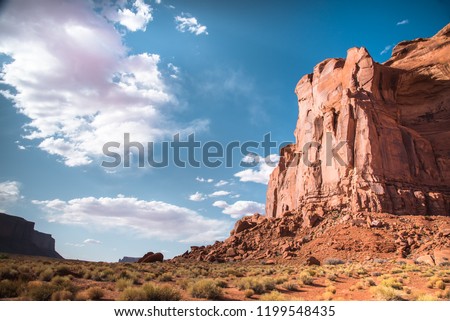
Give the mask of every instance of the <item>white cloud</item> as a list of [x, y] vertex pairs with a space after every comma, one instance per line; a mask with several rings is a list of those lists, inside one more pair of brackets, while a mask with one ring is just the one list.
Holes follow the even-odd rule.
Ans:
[[217, 187], [223, 186], [229, 184], [229, 182], [224, 180], [221, 180], [214, 185]]
[[161, 0], [155, 0], [156, 5], [157, 4], [161, 4]]
[[225, 196], [231, 194], [230, 192], [222, 190], [218, 191], [216, 191], [211, 194], [209, 194], [209, 197], [214, 197]]
[[89, 239], [84, 240], [83, 243], [86, 244], [102, 244], [102, 242], [98, 240], [87, 238]]
[[230, 196], [230, 198], [238, 198], [242, 195], [238, 194], [237, 194]]
[[[25, 127], [27, 139], [37, 139], [39, 148], [62, 159], [69, 167], [89, 164], [95, 159], [103, 156], [102, 147], [108, 141], [123, 142], [123, 133], [129, 133], [132, 140], [140, 142], [155, 141], [189, 126], [172, 122], [169, 113], [177, 101], [163, 78], [159, 68], [160, 57], [156, 54], [144, 53], [130, 55], [122, 36], [110, 21], [93, 10], [91, 1], [73, 1], [44, 0], [40, 1], [10, 1], [3, 7], [0, 22], [0, 52], [11, 57], [12, 61], [4, 64], [0, 72], [0, 84], [12, 86], [14, 90], [2, 92], [5, 97], [13, 101], [19, 112], [31, 120]], [[208, 125], [205, 121], [193, 122], [192, 128], [200, 129]], [[133, 8], [142, 13], [146, 5], [138, 0]]]
[[178, 75], [180, 71], [178, 67], [171, 63], [170, 63], [167, 65], [170, 72], [171, 72], [170, 77], [176, 79], [178, 79]]
[[176, 24], [176, 29], [181, 32], [188, 32], [192, 33], [196, 35], [200, 35], [203, 34], [208, 35], [207, 28], [206, 26], [202, 25], [198, 22], [196, 18], [187, 13], [182, 13], [181, 16], [176, 16], [175, 19]]
[[[3, 181], [5, 182], [0, 182], [0, 206], [5, 206], [9, 204], [13, 203], [17, 201], [21, 198], [20, 189], [20, 183], [16, 181]], [[4, 211], [4, 208], [0, 210]]]
[[387, 53], [392, 47], [392, 45], [387, 45], [380, 53], [380, 55], [383, 55]]
[[164, 240], [175, 240], [181, 242], [208, 242], [225, 238], [233, 222], [203, 217], [193, 210], [159, 201], [146, 201], [131, 197], [113, 198], [105, 197], [99, 198], [87, 197], [65, 201], [57, 199], [41, 201], [33, 201], [34, 204], [40, 205], [47, 214], [48, 221], [62, 224], [83, 226], [89, 229], [106, 230], [119, 230], [126, 233], [130, 233], [147, 238], [158, 238]]
[[199, 192], [197, 192], [189, 196], [189, 200], [198, 202], [201, 201], [205, 200], [206, 198], [206, 196]]
[[267, 184], [269, 180], [270, 175], [275, 168], [279, 160], [279, 156], [273, 154], [264, 158], [245, 156], [242, 161], [245, 163], [253, 163], [253, 160], [257, 165], [257, 169], [253, 169], [249, 168], [234, 174], [235, 177], [239, 177], [241, 182], [253, 182], [263, 184]]
[[120, 2], [115, 6], [106, 7], [102, 8], [102, 13], [110, 20], [118, 23], [125, 27], [130, 31], [134, 32], [138, 30], [145, 31], [147, 24], [153, 20], [152, 12], [152, 8], [142, 0], [136, 0], [130, 5], [126, 2]]
[[202, 177], [196, 177], [196, 181], [201, 182], [211, 183], [215, 180], [210, 178], [208, 179], [206, 179]]
[[396, 23], [398, 24], [395, 25], [399, 26], [400, 25], [404, 25], [409, 23], [409, 20], [407, 19], [403, 19], [405, 20], [402, 20]]
[[265, 209], [265, 205], [264, 204], [252, 201], [238, 201], [233, 204], [229, 204], [225, 201], [221, 200], [213, 203], [213, 206], [218, 207], [223, 209], [222, 213], [230, 215], [233, 218], [239, 218], [243, 216], [250, 215], [257, 213], [264, 213]]

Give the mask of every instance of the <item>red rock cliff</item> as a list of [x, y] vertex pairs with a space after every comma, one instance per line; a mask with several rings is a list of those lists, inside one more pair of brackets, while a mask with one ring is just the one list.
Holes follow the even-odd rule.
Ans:
[[348, 51], [346, 59], [328, 59], [317, 65], [312, 73], [301, 78], [295, 89], [298, 99], [299, 115], [295, 132], [296, 143], [282, 148], [280, 164], [272, 173], [267, 192], [266, 213], [268, 217], [280, 217], [283, 212], [291, 210], [301, 211], [306, 218], [310, 213], [332, 210], [383, 212], [398, 214], [449, 215], [450, 209], [450, 23], [432, 38], [401, 42], [393, 50], [392, 57], [381, 65], [374, 61], [365, 48], [353, 48]]

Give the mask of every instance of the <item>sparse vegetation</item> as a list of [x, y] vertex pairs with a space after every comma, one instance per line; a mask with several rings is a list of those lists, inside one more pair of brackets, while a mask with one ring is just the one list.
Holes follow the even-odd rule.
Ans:
[[272, 291], [272, 292], [261, 295], [260, 300], [263, 301], [282, 301], [286, 300], [285, 296], [281, 293], [277, 291]]
[[342, 260], [337, 258], [328, 258], [326, 259], [325, 259], [323, 263], [326, 265], [338, 265], [345, 264], [345, 261]]
[[217, 286], [216, 282], [213, 280], [207, 279], [203, 279], [196, 282], [191, 286], [189, 291], [193, 298], [203, 298], [213, 300], [220, 298], [222, 294], [222, 290], [221, 288]]
[[129, 264], [64, 261], [36, 258], [13, 257], [2, 259], [0, 269], [0, 300], [153, 300], [190, 300], [195, 299], [208, 300], [227, 299], [236, 300], [273, 299], [314, 300], [334, 300], [335, 298], [347, 300], [450, 300], [450, 271], [448, 267], [406, 264], [391, 261], [358, 263], [349, 261], [344, 264], [315, 266], [302, 266], [294, 262], [268, 266], [255, 262], [217, 264], [204, 262], [165, 262], [157, 264]]

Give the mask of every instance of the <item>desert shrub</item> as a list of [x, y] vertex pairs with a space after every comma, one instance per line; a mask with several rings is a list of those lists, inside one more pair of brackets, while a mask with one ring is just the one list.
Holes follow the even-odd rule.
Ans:
[[403, 289], [403, 285], [400, 281], [399, 279], [392, 278], [388, 278], [381, 281], [381, 285], [385, 287], [389, 287], [397, 290], [401, 290]]
[[223, 279], [217, 279], [219, 280], [215, 280], [217, 286], [221, 288], [226, 288], [228, 285], [227, 281]]
[[147, 295], [145, 291], [142, 287], [129, 287], [124, 290], [120, 296], [120, 300], [125, 301], [143, 301], [147, 300]]
[[72, 293], [76, 291], [76, 288], [69, 277], [65, 276], [66, 277], [60, 276], [56, 276], [51, 280], [51, 284], [55, 286], [56, 289], [61, 290], [66, 290], [72, 292]]
[[263, 301], [284, 301], [285, 299], [284, 295], [277, 291], [272, 291], [272, 292], [261, 295], [260, 300]]
[[427, 287], [431, 288], [435, 288], [443, 290], [445, 290], [446, 286], [445, 282], [440, 278], [436, 276], [434, 276], [430, 278], [428, 283], [427, 286]]
[[284, 283], [288, 281], [288, 278], [284, 276], [279, 277], [275, 278], [274, 282], [279, 285]]
[[438, 298], [446, 300], [449, 300], [450, 298], [450, 289], [446, 289], [446, 290], [441, 292], [438, 294]]
[[168, 282], [173, 281], [173, 275], [170, 273], [166, 273], [168, 272], [161, 274], [159, 278], [157, 279], [161, 282]]
[[52, 279], [54, 274], [52, 269], [50, 268], [48, 268], [44, 270], [39, 274], [39, 280], [43, 281], [47, 281], [47, 282], [51, 280]]
[[241, 279], [237, 282], [237, 287], [241, 290], [251, 289], [257, 294], [261, 294], [265, 292], [273, 290], [275, 287], [275, 283], [273, 279], [269, 278], [246, 277]]
[[301, 284], [308, 285], [312, 285], [313, 283], [313, 279], [310, 274], [306, 272], [302, 272], [302, 274], [301, 272], [298, 278], [303, 283]]
[[93, 301], [97, 301], [103, 298], [104, 294], [104, 290], [101, 288], [96, 286], [88, 289], [86, 292], [88, 299]]
[[391, 301], [396, 301], [403, 300], [402, 295], [401, 297], [401, 292], [391, 287], [381, 285], [371, 288], [372, 293], [373, 293], [378, 300]]
[[17, 297], [19, 296], [22, 289], [22, 283], [18, 281], [14, 280], [1, 280], [0, 283], [0, 298], [12, 298]]
[[19, 274], [19, 273], [15, 268], [6, 266], [4, 267], [0, 267], [0, 279], [5, 280], [15, 280], [18, 278]]
[[326, 259], [325, 259], [323, 263], [326, 265], [338, 265], [345, 264], [345, 261], [342, 260], [337, 258], [328, 258]]
[[194, 298], [204, 298], [213, 300], [216, 299], [220, 298], [222, 294], [222, 288], [218, 287], [215, 281], [208, 279], [203, 279], [196, 282], [190, 287], [189, 292]]
[[299, 287], [297, 283], [291, 282], [287, 282], [283, 284], [283, 288], [284, 288], [289, 291], [298, 291], [299, 289]]
[[437, 297], [431, 294], [428, 294], [422, 293], [417, 295], [413, 298], [417, 301], [436, 301], [437, 299]]
[[60, 276], [65, 276], [73, 274], [69, 266], [67, 265], [58, 265], [55, 270], [55, 275]]
[[55, 287], [51, 284], [46, 282], [36, 281], [32, 281], [28, 283], [27, 290], [27, 297], [32, 300], [39, 301], [47, 301], [51, 299], [52, 294], [56, 291]]
[[65, 290], [59, 290], [61, 291], [57, 291], [52, 294], [51, 299], [53, 301], [71, 301], [73, 298], [74, 297], [72, 292]]
[[251, 298], [255, 293], [252, 289], [248, 289], [244, 291], [244, 296], [247, 298]]
[[122, 279], [118, 279], [115, 283], [115, 287], [118, 291], [122, 291], [129, 287], [130, 287], [134, 284], [133, 280], [129, 279], [121, 278]]
[[0, 254], [0, 260], [4, 260], [9, 259], [9, 256], [5, 254]]
[[146, 299], [152, 301], [178, 301], [181, 299], [181, 295], [179, 291], [176, 289], [167, 285], [159, 286], [154, 284], [148, 283], [143, 286], [143, 290], [145, 291], [146, 295]]
[[329, 272], [329, 273], [326, 274], [326, 278], [331, 281], [336, 281], [338, 277], [339, 276], [334, 273]]

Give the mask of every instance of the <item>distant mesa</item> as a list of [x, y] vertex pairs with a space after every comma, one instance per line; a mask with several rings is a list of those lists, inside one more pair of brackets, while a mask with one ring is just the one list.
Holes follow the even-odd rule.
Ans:
[[26, 220], [20, 217], [9, 215], [4, 213], [0, 213], [0, 252], [25, 255], [49, 257], [62, 259], [63, 258], [55, 249], [55, 240], [51, 235], [34, 230], [35, 223]]
[[125, 256], [117, 262], [122, 263], [134, 263], [139, 262], [137, 261], [141, 258], [135, 257], [131, 257]]

